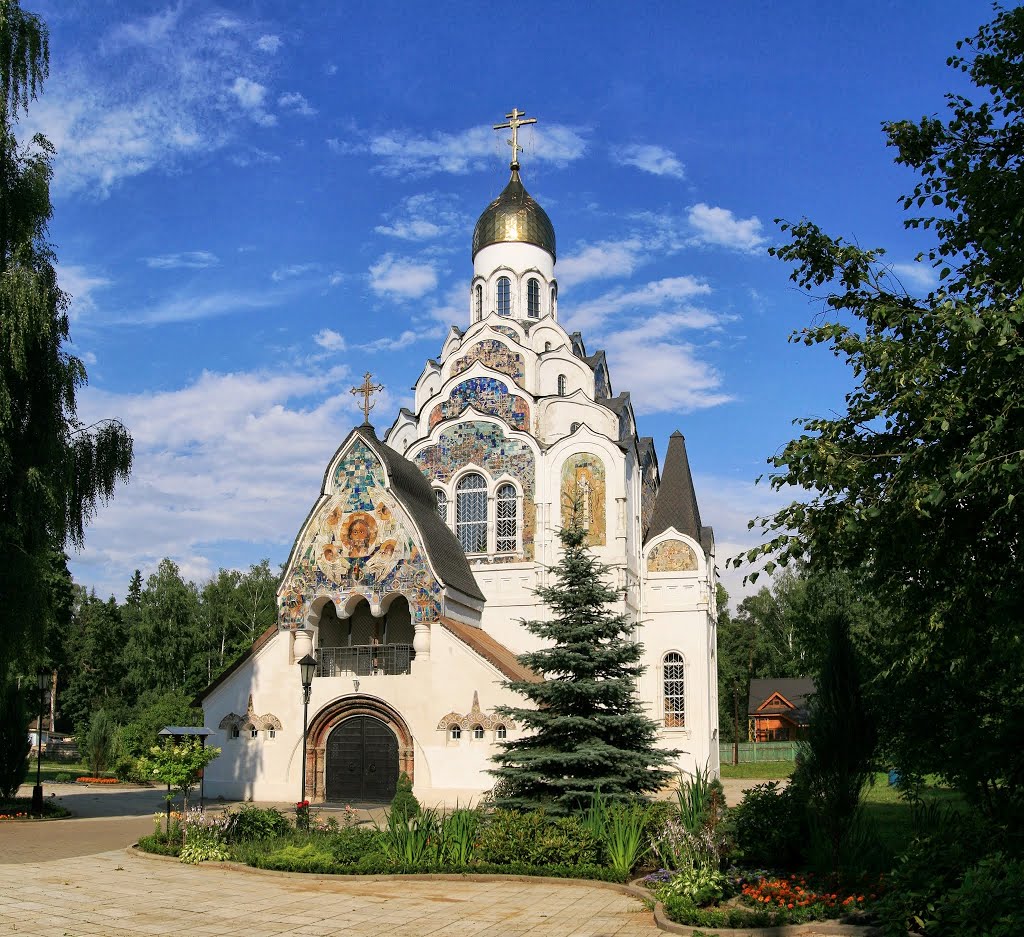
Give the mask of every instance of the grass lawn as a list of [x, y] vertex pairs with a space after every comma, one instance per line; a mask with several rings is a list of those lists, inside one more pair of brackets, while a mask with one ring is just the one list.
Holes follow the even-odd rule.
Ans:
[[[53, 783], [57, 775], [69, 775], [72, 781], [79, 776], [88, 776], [92, 773], [86, 765], [80, 762], [64, 763], [53, 761], [47, 761], [44, 757], [41, 767], [41, 778], [43, 783]], [[34, 785], [36, 781], [36, 763], [34, 758], [30, 764], [28, 773], [24, 783]]]
[[[902, 852], [913, 836], [912, 805], [901, 797], [898, 789], [889, 785], [886, 773], [880, 773], [875, 775], [875, 783], [865, 788], [863, 799], [865, 816], [874, 824], [882, 843], [895, 853]], [[922, 801], [946, 804], [952, 807], [962, 807], [964, 803], [962, 795], [954, 790], [927, 783], [920, 792]]]
[[721, 764], [721, 778], [776, 780], [790, 777], [794, 769], [794, 764], [790, 761], [743, 763], [737, 765]]

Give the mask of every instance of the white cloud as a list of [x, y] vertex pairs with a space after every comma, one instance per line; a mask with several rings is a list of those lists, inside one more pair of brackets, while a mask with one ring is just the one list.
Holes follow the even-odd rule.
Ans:
[[71, 264], [59, 264], [57, 268], [58, 282], [61, 289], [71, 296], [70, 316], [75, 319], [94, 313], [97, 307], [92, 295], [96, 291], [111, 285], [111, 281], [106, 277], [89, 272], [84, 266]]
[[338, 285], [346, 279], [346, 275], [339, 271], [334, 271], [329, 275], [328, 280], [329, 286], [333, 287]]
[[108, 324], [139, 324], [148, 325], [172, 322], [192, 321], [278, 306], [287, 297], [284, 293], [265, 290], [228, 289], [205, 294], [187, 293], [168, 297], [151, 306], [122, 311], [104, 318]]
[[219, 264], [219, 260], [215, 254], [207, 251], [189, 251], [145, 258], [148, 267], [158, 269], [176, 269], [181, 268], [198, 269], [211, 267]]
[[404, 258], [397, 258], [389, 252], [369, 268], [370, 285], [372, 290], [379, 295], [385, 295], [407, 299], [419, 298], [432, 290], [437, 286], [437, 273], [432, 265]]
[[[327, 144], [334, 152], [368, 154], [377, 159], [377, 170], [386, 175], [421, 176], [439, 172], [462, 174], [483, 168], [505, 158], [505, 151], [510, 149], [490, 127], [476, 126], [457, 133], [437, 132], [427, 137], [397, 130], [374, 134], [356, 133], [354, 140], [328, 139]], [[546, 124], [525, 128], [519, 139], [531, 161], [563, 167], [583, 156], [586, 149], [586, 140], [576, 129], [561, 124]]]
[[265, 34], [259, 37], [254, 44], [257, 50], [270, 54], [274, 54], [279, 51], [282, 45], [282, 41], [278, 35]]
[[465, 219], [455, 208], [453, 199], [438, 194], [423, 193], [411, 196], [403, 200], [400, 209], [386, 214], [385, 219], [390, 223], [378, 226], [374, 229], [378, 233], [408, 241], [422, 241], [435, 239], [464, 225]]
[[315, 343], [329, 352], [344, 351], [347, 347], [344, 337], [338, 332], [328, 328], [324, 328], [317, 333], [314, 337]]
[[295, 263], [297, 264], [286, 265], [275, 269], [271, 274], [271, 279], [275, 282], [280, 282], [285, 280], [297, 278], [314, 271], [319, 270], [321, 265], [317, 263]]
[[[633, 312], [680, 302], [698, 296], [709, 295], [712, 289], [707, 283], [694, 277], [687, 275], [653, 281], [632, 290], [616, 288], [592, 300], [585, 301], [572, 309], [567, 319], [568, 326], [575, 330], [598, 329], [613, 315], [624, 312], [628, 314]], [[701, 324], [692, 327], [705, 327]]]
[[288, 92], [281, 94], [278, 98], [278, 106], [303, 116], [312, 116], [317, 114], [317, 110], [311, 106], [307, 99], [300, 92]]
[[697, 244], [720, 246], [746, 252], [756, 251], [763, 247], [767, 240], [761, 235], [762, 225], [759, 219], [755, 216], [745, 219], [736, 218], [730, 210], [699, 203], [689, 209], [688, 220], [694, 232], [693, 242]]
[[270, 126], [276, 123], [276, 117], [265, 110], [264, 105], [268, 90], [266, 86], [242, 76], [237, 76], [229, 89], [246, 113], [257, 123], [264, 126]]
[[657, 145], [633, 144], [612, 149], [612, 159], [621, 165], [631, 166], [653, 175], [673, 177], [679, 179], [685, 178], [684, 166], [671, 150]]
[[927, 292], [935, 289], [939, 283], [936, 271], [931, 267], [919, 262], [911, 263], [894, 263], [891, 268], [894, 275], [911, 291]]
[[387, 336], [358, 346], [360, 350], [371, 352], [401, 350], [420, 340], [431, 337], [435, 334], [432, 329], [425, 333], [420, 333], [413, 330], [405, 330], [396, 337]]
[[100, 44], [99, 55], [95, 49], [65, 50], [53, 71], [45, 92], [19, 127], [19, 133], [43, 132], [56, 147], [55, 194], [79, 191], [102, 197], [121, 180], [159, 168], [170, 168], [195, 153], [209, 154], [233, 140], [252, 120], [273, 119], [263, 111], [240, 107], [239, 94], [249, 101], [257, 91], [243, 84], [236, 88], [233, 80], [243, 72], [256, 87], [263, 68], [254, 56], [252, 28], [240, 20], [209, 12], [203, 6], [179, 4], [155, 16], [130, 20], [112, 28]]
[[562, 285], [576, 285], [595, 279], [615, 278], [630, 275], [640, 262], [644, 246], [643, 242], [638, 238], [628, 238], [620, 241], [608, 241], [585, 246], [576, 253], [559, 259], [558, 264], [558, 278]]
[[276, 163], [281, 161], [281, 157], [277, 155], [257, 147], [248, 147], [244, 151], [233, 154], [229, 157], [232, 163], [243, 168], [253, 165], [268, 163]]

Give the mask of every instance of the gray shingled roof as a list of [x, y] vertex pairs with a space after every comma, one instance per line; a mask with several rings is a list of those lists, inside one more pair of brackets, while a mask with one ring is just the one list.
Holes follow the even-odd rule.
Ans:
[[390, 479], [390, 489], [409, 512], [423, 537], [423, 544], [434, 570], [443, 584], [454, 587], [466, 595], [484, 601], [485, 597], [479, 588], [459, 541], [438, 515], [435, 495], [429, 482], [416, 465], [379, 440], [372, 425], [364, 424], [354, 430], [384, 462]]
[[[748, 714], [754, 714], [761, 705], [776, 692], [792, 703], [795, 709], [788, 712], [799, 720], [806, 721], [807, 709], [807, 697], [815, 691], [815, 685], [812, 678], [757, 678], [751, 680], [748, 704]], [[771, 706], [765, 713], [774, 713], [783, 711]]]
[[645, 543], [672, 527], [696, 540], [707, 552], [713, 544], [713, 532], [711, 528], [702, 526], [686, 450], [684, 436], [677, 430], [670, 438], [664, 466], [651, 520], [645, 539]]

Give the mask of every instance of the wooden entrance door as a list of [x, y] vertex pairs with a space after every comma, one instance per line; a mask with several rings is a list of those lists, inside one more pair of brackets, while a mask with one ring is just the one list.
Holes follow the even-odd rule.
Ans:
[[326, 744], [326, 800], [331, 802], [374, 801], [383, 802], [390, 801], [395, 793], [399, 769], [397, 738], [390, 728], [378, 719], [366, 716], [357, 716], [344, 721], [331, 732]]

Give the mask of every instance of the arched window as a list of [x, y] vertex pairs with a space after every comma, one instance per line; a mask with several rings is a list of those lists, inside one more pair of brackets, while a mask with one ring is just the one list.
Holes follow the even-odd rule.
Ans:
[[684, 658], [677, 652], [669, 652], [664, 655], [662, 662], [663, 679], [664, 727], [685, 727], [685, 665]]
[[532, 278], [528, 281], [527, 292], [527, 310], [529, 318], [538, 318], [540, 313], [540, 285], [538, 279]]
[[253, 726], [250, 730], [250, 737], [253, 739], [258, 739], [259, 735], [259, 729]]
[[276, 728], [272, 725], [268, 725], [266, 728], [267, 738], [272, 739], [276, 737]]
[[556, 286], [552, 285], [550, 291], [550, 310], [552, 315], [554, 314], [556, 306], [556, 299], [557, 291]]
[[496, 503], [496, 530], [497, 534], [496, 545], [497, 552], [514, 552], [517, 547], [517, 495], [515, 487], [511, 484], [505, 483], [498, 488]]
[[511, 286], [509, 277], [502, 276], [497, 281], [497, 311], [499, 315], [505, 316], [509, 316], [511, 312]]
[[457, 725], [453, 725], [450, 730], [450, 738], [455, 741], [458, 741], [461, 737], [461, 728]]
[[473, 735], [474, 739], [484, 739], [484, 728], [479, 724], [473, 727]]
[[500, 740], [506, 739], [507, 735], [507, 731], [505, 725], [499, 725], [496, 730], [496, 737]]
[[570, 434], [575, 433], [581, 427], [581, 423], [577, 422], [573, 422], [571, 425]]
[[557, 380], [557, 392], [559, 396], [565, 396], [567, 391], [567, 380], [565, 374], [559, 374]]
[[448, 504], [447, 495], [442, 489], [435, 489], [436, 506], [439, 517], [443, 522], [447, 524], [447, 516]]
[[547, 340], [544, 344], [544, 351], [550, 351], [551, 347], [551, 342]]
[[483, 286], [479, 284], [475, 287], [474, 294], [474, 314], [475, 320], [479, 321], [482, 317], [483, 311]]
[[238, 739], [240, 736], [240, 732], [239, 728], [237, 724], [231, 726], [229, 737], [232, 739]]
[[456, 504], [456, 534], [466, 554], [487, 552], [487, 493], [486, 482], [483, 476], [477, 473], [470, 473], [462, 478], [457, 485]]

